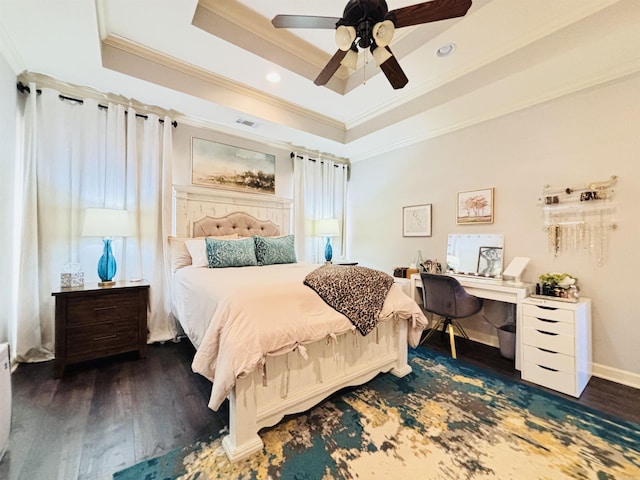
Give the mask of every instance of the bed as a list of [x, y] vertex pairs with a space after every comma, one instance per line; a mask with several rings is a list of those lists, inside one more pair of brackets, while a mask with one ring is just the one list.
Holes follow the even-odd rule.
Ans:
[[302, 282], [321, 266], [296, 262], [207, 269], [200, 257], [207, 242], [222, 246], [252, 242], [257, 235], [270, 245], [292, 240], [289, 231], [290, 203], [285, 200], [260, 196], [236, 197], [219, 192], [213, 193], [193, 187], [183, 187], [175, 189], [176, 235], [170, 239], [172, 259], [171, 301], [173, 314], [196, 349], [192, 369], [212, 381], [212, 391], [208, 406], [216, 411], [225, 399], [229, 398], [229, 431], [222, 443], [229, 460], [236, 461], [262, 449], [263, 444], [258, 433], [260, 429], [277, 424], [285, 415], [305, 411], [341, 388], [365, 383], [383, 371], [402, 377], [412, 372], [407, 360], [408, 345], [416, 346], [428, 320], [420, 309], [395, 283], [390, 285], [382, 306], [379, 323], [363, 336], [348, 318], [334, 310], [311, 288]]

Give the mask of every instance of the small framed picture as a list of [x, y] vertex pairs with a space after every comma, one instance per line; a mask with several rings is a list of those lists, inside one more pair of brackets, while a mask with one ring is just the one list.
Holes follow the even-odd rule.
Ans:
[[457, 196], [457, 224], [489, 224], [494, 222], [494, 188], [489, 188], [485, 189], [463, 192], [459, 192]]
[[423, 205], [416, 205], [403, 207], [403, 237], [431, 237], [431, 230], [432, 204], [425, 204]]

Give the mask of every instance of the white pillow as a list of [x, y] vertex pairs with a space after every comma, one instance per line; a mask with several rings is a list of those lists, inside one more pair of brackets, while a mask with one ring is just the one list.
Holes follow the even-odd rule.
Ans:
[[[197, 237], [199, 238], [190, 239], [185, 241], [185, 245], [191, 257], [191, 262], [194, 267], [208, 267], [209, 265], [206, 247], [205, 237]], [[231, 235], [215, 236], [209, 238], [222, 239], [239, 239], [239, 234], [229, 234]]]

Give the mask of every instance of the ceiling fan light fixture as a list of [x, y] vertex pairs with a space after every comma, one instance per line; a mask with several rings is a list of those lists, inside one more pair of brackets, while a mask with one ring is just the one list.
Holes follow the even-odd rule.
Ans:
[[372, 52], [371, 52], [377, 66], [379, 67], [390, 58], [392, 57], [392, 54], [385, 48], [380, 47], [373, 49]]
[[358, 54], [357, 50], [350, 49], [340, 63], [344, 66], [352, 70], [356, 70], [357, 68], [358, 58]]
[[342, 25], [336, 28], [335, 40], [337, 45], [340, 50], [345, 51], [349, 50], [354, 41], [356, 37], [356, 32], [355, 28], [351, 26]]
[[393, 37], [395, 31], [395, 27], [392, 21], [388, 20], [384, 20], [386, 21], [376, 23], [373, 28], [373, 37], [376, 43], [380, 47], [385, 47], [390, 44]]

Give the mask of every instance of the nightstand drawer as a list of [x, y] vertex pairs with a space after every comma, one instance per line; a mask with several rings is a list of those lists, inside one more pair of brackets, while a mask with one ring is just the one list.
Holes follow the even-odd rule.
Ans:
[[67, 326], [70, 327], [81, 325], [129, 319], [135, 320], [138, 316], [139, 300], [139, 294], [135, 291], [113, 291], [115, 292], [99, 296], [77, 298], [69, 299], [67, 306]]
[[524, 358], [530, 363], [575, 375], [576, 372], [575, 357], [570, 355], [544, 350], [540, 348], [528, 345], [524, 345]]
[[523, 304], [523, 315], [535, 317], [569, 323], [574, 323], [574, 311], [570, 309], [565, 309], [527, 304]]
[[569, 355], [575, 355], [575, 340], [573, 335], [570, 336], [547, 332], [547, 331], [529, 328], [524, 328], [522, 342], [523, 344], [545, 349], [553, 352], [562, 353]]
[[139, 329], [138, 324], [134, 321], [117, 321], [113, 322], [106, 322], [90, 326], [84, 326], [67, 329], [67, 357], [76, 357], [104, 351], [110, 351], [117, 352], [124, 349], [124, 351], [135, 350], [139, 343]]
[[575, 328], [573, 323], [567, 323], [556, 320], [544, 319], [525, 315], [523, 318], [523, 324], [524, 328], [529, 328], [549, 333], [569, 336], [574, 337]]

